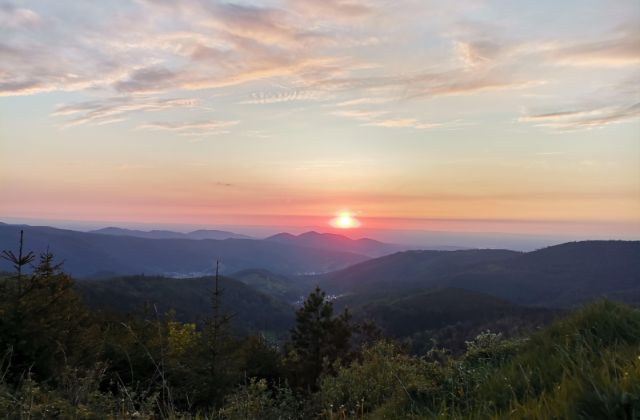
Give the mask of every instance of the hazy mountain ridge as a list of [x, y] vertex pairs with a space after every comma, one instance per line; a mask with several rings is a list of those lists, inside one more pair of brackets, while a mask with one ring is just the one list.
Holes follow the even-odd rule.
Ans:
[[221, 240], [228, 239], [255, 239], [249, 236], [243, 235], [228, 231], [203, 229], [185, 233], [166, 230], [152, 230], [148, 231], [136, 230], [114, 227], [108, 227], [90, 231], [88, 233], [122, 236], [130, 236], [151, 239], [196, 239], [194, 240], [207, 239]]
[[386, 243], [367, 238], [354, 239], [341, 235], [329, 233], [319, 233], [315, 231], [309, 231], [299, 235], [295, 235], [284, 232], [265, 238], [265, 241], [301, 246], [320, 249], [327, 249], [340, 250], [346, 252], [351, 252], [372, 257], [378, 257], [409, 249], [407, 246]]
[[[368, 259], [366, 256], [343, 252], [308, 248], [259, 240], [239, 239], [214, 240], [208, 239], [197, 240], [189, 239], [148, 239], [129, 236], [107, 235], [44, 227], [17, 225], [1, 225], [0, 230], [0, 249], [17, 250], [20, 229], [25, 231], [25, 250], [39, 253], [49, 249], [61, 260], [65, 261], [65, 269], [75, 277], [127, 275], [142, 274], [165, 275], [169, 273], [176, 276], [212, 273], [216, 258], [221, 261], [223, 272], [228, 273], [257, 267], [284, 274], [322, 273], [332, 271]], [[0, 263], [0, 270], [9, 270], [9, 264], [3, 259]]]

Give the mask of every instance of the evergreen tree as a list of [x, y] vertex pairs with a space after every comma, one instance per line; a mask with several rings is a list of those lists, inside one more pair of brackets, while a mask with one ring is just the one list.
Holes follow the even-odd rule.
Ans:
[[317, 287], [307, 298], [300, 309], [296, 313], [296, 324], [291, 333], [291, 339], [288, 345], [287, 361], [293, 374], [292, 382], [305, 389], [312, 391], [317, 389], [317, 383], [321, 374], [332, 371], [337, 363], [347, 362], [352, 358], [351, 345], [351, 338], [355, 328], [351, 323], [351, 315], [347, 310], [339, 316], [334, 317], [333, 310], [333, 304], [327, 300], [324, 292]]
[[86, 348], [86, 340], [81, 339], [81, 331], [88, 318], [87, 312], [74, 288], [74, 282], [70, 277], [61, 271], [61, 264], [55, 264], [53, 254], [48, 251], [40, 255], [40, 260], [32, 274], [24, 276], [20, 267], [15, 278], [8, 279], [3, 282], [0, 310], [0, 351], [11, 359], [12, 373], [16, 378], [24, 375], [28, 372], [42, 378], [48, 377], [66, 365], [73, 356], [81, 357], [82, 349]]

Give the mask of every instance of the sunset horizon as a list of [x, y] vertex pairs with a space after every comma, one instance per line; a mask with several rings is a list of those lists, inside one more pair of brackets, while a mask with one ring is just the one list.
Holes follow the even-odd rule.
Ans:
[[640, 157], [638, 91], [640, 13], [634, 2], [561, 3], [514, 4], [497, 2], [454, 2], [443, 8], [429, 2], [409, 2], [401, 8], [378, 1], [308, 1], [170, 2], [140, 0], [109, 5], [73, 3], [3, 2], [0, 19], [5, 34], [0, 67], [0, 218], [205, 226], [311, 227], [330, 230], [328, 223], [340, 210], [354, 213], [364, 228], [387, 229], [498, 231], [524, 234], [535, 232], [640, 238]]

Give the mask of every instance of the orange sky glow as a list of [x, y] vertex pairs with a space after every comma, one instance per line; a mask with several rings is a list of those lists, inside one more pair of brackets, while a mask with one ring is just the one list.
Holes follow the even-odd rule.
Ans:
[[[80, 221], [113, 224], [166, 225], [335, 231], [357, 235], [376, 230], [435, 230], [574, 235], [640, 239], [640, 110], [638, 106], [640, 25], [640, 7], [636, 1], [503, 2], [499, 1], [409, 2], [401, 8], [387, 1], [365, 0], [323, 2], [301, 0], [136, 2], [41, 2], [28, 0], [0, 8], [0, 23], [5, 51], [0, 70], [0, 220]], [[82, 22], [67, 19], [70, 15], [83, 17]]]

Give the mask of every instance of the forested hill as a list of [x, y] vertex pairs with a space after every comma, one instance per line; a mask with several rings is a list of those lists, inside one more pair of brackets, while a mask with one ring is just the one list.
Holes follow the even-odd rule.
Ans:
[[478, 263], [505, 260], [520, 255], [519, 252], [504, 250], [460, 250], [456, 251], [405, 251], [360, 263], [339, 271], [315, 277], [322, 288], [333, 293], [360, 293], [390, 291], [406, 288], [428, 288], [433, 286], [438, 279], [452, 272], [458, 272]]
[[[200, 322], [212, 315], [211, 297], [214, 286], [214, 277], [180, 279], [150, 276], [131, 276], [100, 280], [90, 280], [75, 284], [87, 305], [93, 308], [109, 312], [125, 313], [141, 315], [144, 310], [155, 312], [163, 316], [170, 311], [174, 311], [176, 320], [184, 322]], [[294, 318], [293, 306], [262, 293], [234, 279], [222, 276], [219, 280], [221, 313], [231, 316], [232, 324], [237, 332], [245, 334], [260, 332], [281, 337], [292, 326]]]
[[409, 251], [367, 261], [339, 271], [316, 277], [320, 286], [329, 292], [343, 294], [366, 294], [372, 292], [396, 292], [400, 290], [453, 287], [485, 293], [517, 303], [547, 306], [566, 306], [603, 296], [609, 296], [624, 300], [627, 294], [631, 300], [638, 296], [640, 289], [640, 241], [585, 241], [558, 245], [527, 253], [495, 250], [443, 251]]

